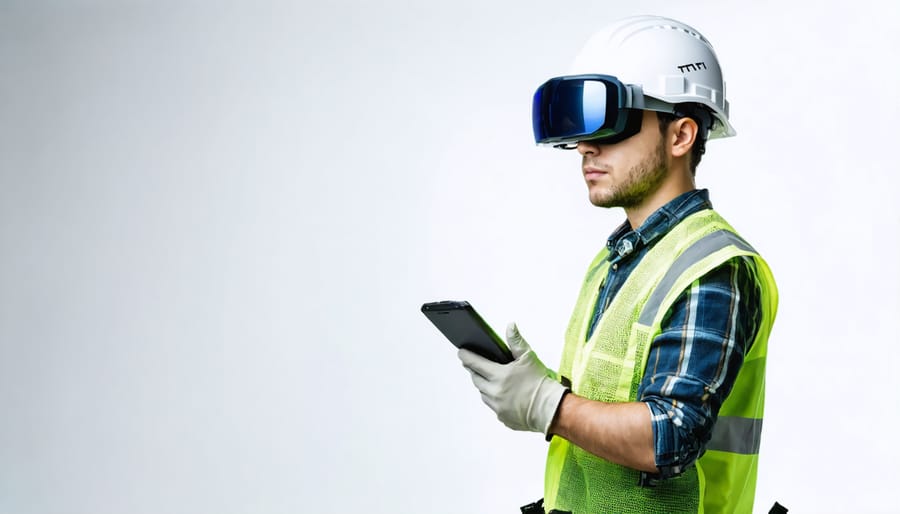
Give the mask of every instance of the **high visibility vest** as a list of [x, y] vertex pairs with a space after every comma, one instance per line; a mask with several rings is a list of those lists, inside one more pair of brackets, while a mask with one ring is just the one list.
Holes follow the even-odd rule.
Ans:
[[636, 402], [638, 388], [644, 373], [650, 344], [660, 332], [661, 321], [677, 298], [695, 281], [737, 255], [755, 259], [755, 280], [761, 292], [761, 320], [758, 332], [738, 374], [732, 390], [721, 407], [711, 439], [702, 457], [677, 477], [658, 481], [654, 486], [639, 486], [640, 472], [602, 459], [555, 435], [551, 440], [545, 472], [545, 508], [582, 514], [595, 513], [751, 513], [753, 504], [764, 401], [764, 379], [767, 343], [777, 308], [777, 288], [767, 263], [713, 210], [703, 210], [685, 218], [648, 251], [611, 301], [590, 338], [586, 340], [596, 298], [608, 270], [607, 250], [601, 251], [590, 266], [569, 324], [559, 374], [570, 379], [573, 393], [589, 399], [610, 402]]

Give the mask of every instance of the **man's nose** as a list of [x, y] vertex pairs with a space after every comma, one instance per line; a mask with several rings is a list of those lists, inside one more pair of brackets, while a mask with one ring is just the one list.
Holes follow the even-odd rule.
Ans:
[[599, 154], [600, 152], [600, 147], [598, 144], [588, 141], [579, 141], [576, 145], [577, 151], [583, 156]]

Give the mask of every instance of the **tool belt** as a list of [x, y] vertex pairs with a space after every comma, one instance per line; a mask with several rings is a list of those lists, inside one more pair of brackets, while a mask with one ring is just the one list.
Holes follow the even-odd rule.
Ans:
[[[545, 512], [543, 506], [543, 498], [537, 501], [521, 507], [520, 508], [522, 514], [572, 514], [571, 512], [567, 511], [552, 510], [548, 513]], [[777, 502], [775, 502], [768, 514], [786, 514], [789, 510]]]

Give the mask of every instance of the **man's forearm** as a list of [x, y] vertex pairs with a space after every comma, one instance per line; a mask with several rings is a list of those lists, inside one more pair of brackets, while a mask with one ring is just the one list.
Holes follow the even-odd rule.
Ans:
[[587, 451], [611, 462], [642, 471], [657, 472], [650, 410], [644, 402], [610, 403], [589, 400], [570, 393], [565, 396], [560, 404], [554, 420], [550, 428], [550, 432], [565, 439]]

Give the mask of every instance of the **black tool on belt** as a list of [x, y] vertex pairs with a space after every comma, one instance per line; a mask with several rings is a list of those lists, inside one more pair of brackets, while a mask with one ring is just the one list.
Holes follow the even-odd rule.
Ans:
[[549, 512], [550, 513], [545, 513], [543, 506], [543, 498], [537, 501], [521, 507], [520, 509], [522, 514], [573, 514], [568, 511], [561, 511], [554, 509]]
[[769, 514], [786, 514], [788, 513], [788, 509], [781, 505], [776, 501], [771, 509], [770, 508]]

